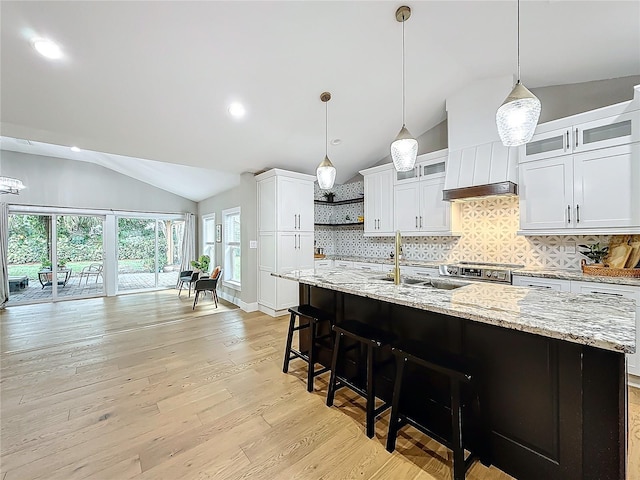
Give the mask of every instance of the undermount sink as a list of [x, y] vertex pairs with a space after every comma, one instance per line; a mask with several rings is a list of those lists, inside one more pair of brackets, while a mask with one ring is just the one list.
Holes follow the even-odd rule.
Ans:
[[[414, 285], [429, 284], [428, 280], [412, 278], [401, 277], [401, 279], [400, 283], [403, 284], [410, 285]], [[395, 278], [387, 277], [382, 277], [382, 280], [387, 281], [393, 282]]]
[[[407, 277], [401, 277], [401, 284], [434, 288], [438, 289], [451, 290], [467, 285], [461, 283], [461, 284], [444, 281], [434, 278], [427, 280], [415, 278]], [[395, 279], [388, 277], [382, 277], [381, 280], [393, 282]]]

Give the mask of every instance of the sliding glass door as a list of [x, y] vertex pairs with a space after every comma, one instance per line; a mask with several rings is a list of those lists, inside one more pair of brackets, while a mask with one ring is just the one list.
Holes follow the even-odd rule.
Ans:
[[133, 291], [157, 288], [171, 288], [176, 285], [179, 274], [181, 260], [182, 242], [184, 231], [184, 220], [180, 218], [173, 218], [163, 219], [153, 218], [119, 217], [118, 222], [118, 292]]
[[102, 260], [104, 252], [103, 237], [103, 217], [88, 215], [65, 215], [37, 213], [10, 213], [9, 218], [9, 240], [8, 257], [10, 297], [9, 304], [15, 304], [44, 302], [64, 298], [79, 298], [104, 295], [103, 266]]
[[95, 216], [69, 215], [58, 215], [56, 224], [57, 236], [56, 246], [57, 250], [58, 277], [67, 279], [62, 288], [58, 287], [58, 296], [66, 298], [75, 297], [100, 296], [104, 294], [103, 259], [104, 255], [103, 232], [103, 218]]

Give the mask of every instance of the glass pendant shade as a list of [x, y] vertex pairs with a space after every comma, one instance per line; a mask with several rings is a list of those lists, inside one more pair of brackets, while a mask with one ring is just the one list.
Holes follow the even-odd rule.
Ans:
[[405, 126], [403, 126], [396, 138], [391, 145], [391, 157], [396, 171], [401, 172], [412, 170], [414, 168], [418, 149], [418, 142], [412, 136]]
[[512, 91], [497, 111], [496, 116], [496, 122], [500, 139], [505, 146], [510, 147], [522, 145], [530, 141], [533, 135], [538, 122], [541, 110], [541, 103], [519, 80]]
[[19, 194], [19, 191], [25, 188], [24, 184], [20, 180], [10, 177], [0, 176], [0, 193]]
[[317, 169], [316, 173], [319, 186], [322, 189], [329, 189], [333, 187], [336, 175], [336, 169], [326, 155], [324, 159], [320, 164]]

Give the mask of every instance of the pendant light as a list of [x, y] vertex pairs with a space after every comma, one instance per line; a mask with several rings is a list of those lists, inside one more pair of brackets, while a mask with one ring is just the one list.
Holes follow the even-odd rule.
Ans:
[[320, 97], [321, 101], [325, 103], [325, 158], [319, 165], [316, 172], [318, 183], [321, 189], [329, 189], [333, 187], [336, 175], [336, 169], [328, 157], [328, 103], [331, 98], [331, 94], [328, 92], [323, 92]]
[[499, 135], [503, 144], [508, 147], [517, 146], [522, 145], [530, 141], [534, 133], [541, 111], [541, 104], [538, 98], [534, 95], [521, 83], [520, 76], [520, 0], [517, 0], [517, 82], [511, 92], [497, 111], [496, 116], [496, 122]]
[[25, 188], [24, 184], [19, 179], [11, 178], [13, 177], [0, 176], [0, 194], [19, 194], [20, 190]]
[[395, 16], [397, 21], [402, 23], [402, 118], [403, 124], [401, 129], [395, 140], [391, 143], [391, 155], [395, 169], [399, 172], [409, 171], [413, 169], [415, 164], [418, 148], [418, 142], [407, 129], [405, 125], [405, 45], [404, 22], [410, 18], [411, 10], [409, 6], [402, 6], [397, 9]]

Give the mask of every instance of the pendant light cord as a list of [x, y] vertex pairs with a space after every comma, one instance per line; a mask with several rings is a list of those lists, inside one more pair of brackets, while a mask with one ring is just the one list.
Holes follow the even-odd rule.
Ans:
[[517, 76], [518, 84], [520, 81], [520, 76], [521, 78], [520, 69], [520, 0], [517, 0]]
[[325, 150], [325, 156], [328, 157], [328, 101], [326, 102], [325, 103]]
[[402, 83], [403, 81], [402, 89], [403, 93], [402, 102], [402, 119], [403, 127], [405, 124], [405, 23], [406, 19], [404, 18], [404, 14], [403, 12], [402, 31]]

